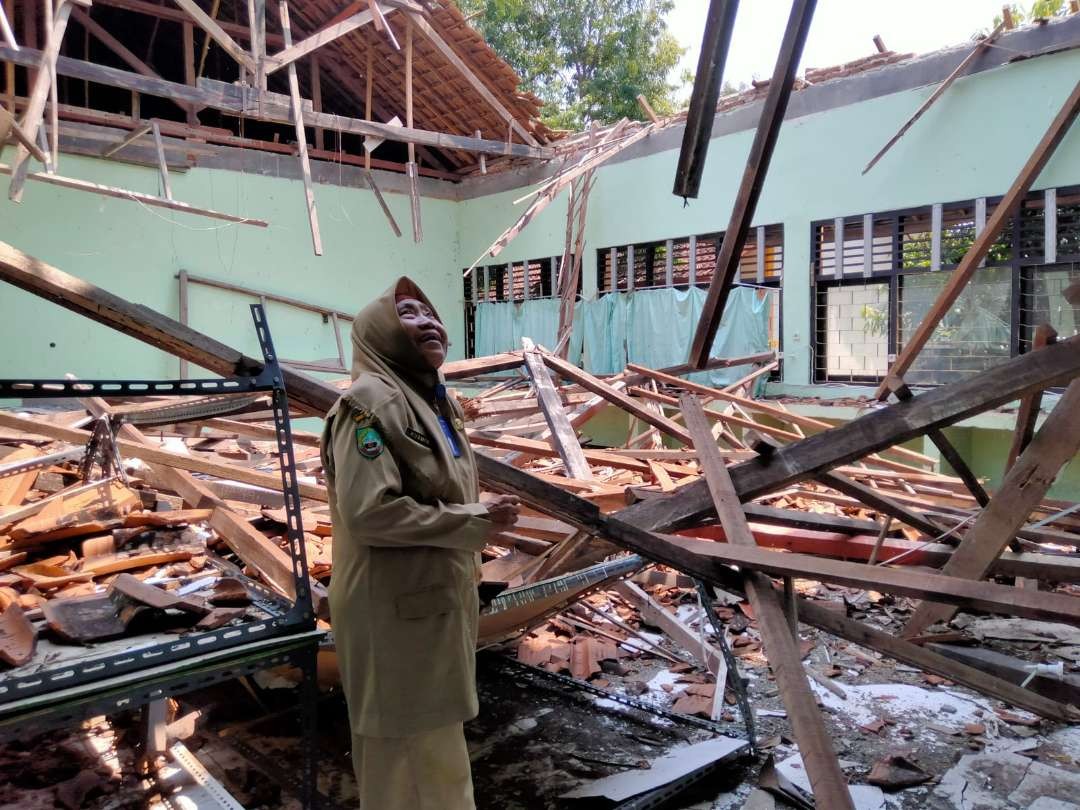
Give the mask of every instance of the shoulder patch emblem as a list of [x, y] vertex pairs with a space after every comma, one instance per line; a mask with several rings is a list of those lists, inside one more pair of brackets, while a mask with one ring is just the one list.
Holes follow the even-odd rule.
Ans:
[[408, 426], [405, 430], [405, 435], [426, 447], [430, 449], [432, 446], [432, 441], [427, 435]]
[[382, 436], [376, 427], [370, 425], [362, 427], [358, 427], [355, 434], [357, 448], [361, 455], [370, 460], [378, 458], [383, 452], [385, 448], [385, 443]]

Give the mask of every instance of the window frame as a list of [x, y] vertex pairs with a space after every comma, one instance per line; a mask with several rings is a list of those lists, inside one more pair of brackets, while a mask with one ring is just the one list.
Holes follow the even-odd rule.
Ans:
[[[945, 212], [969, 209], [977, 230], [980, 216], [988, 217], [1002, 199], [1001, 195], [911, 207], [878, 213], [815, 220], [810, 223], [811, 288], [810, 309], [814, 384], [878, 384], [884, 378], [861, 375], [835, 376], [828, 373], [827, 340], [827, 312], [822, 301], [830, 288], [887, 281], [889, 285], [888, 304], [888, 365], [892, 364], [903, 345], [900, 312], [905, 277], [932, 273], [952, 273], [960, 263], [945, 261], [946, 236], [949, 226]], [[1072, 228], [1080, 251], [1080, 184], [1030, 192], [1011, 216], [995, 245], [1006, 245], [1009, 252], [1008, 260], [985, 261], [976, 272], [986, 267], [1008, 267], [1011, 283], [1011, 297], [1009, 309], [1009, 358], [1025, 352], [1035, 327], [1024, 315], [1030, 310], [1023, 304], [1032, 298], [1037, 270], [1080, 262], [1080, 253], [1059, 254], [1056, 248], [1061, 239], [1059, 216], [1063, 207], [1075, 206], [1078, 210]], [[836, 277], [836, 224], [842, 220], [844, 228], [842, 267], [847, 267], [848, 228], [857, 224], [864, 233], [868, 217], [874, 224], [874, 232], [879, 221], [885, 220], [889, 226], [890, 257], [888, 270], [875, 269], [873, 241], [878, 237], [872, 235], [870, 273], [865, 270], [865, 237], [861, 251], [864, 258], [864, 271], [859, 274], [842, 272]], [[930, 223], [930, 265], [904, 266], [902, 226], [906, 218], [928, 216]], [[1046, 263], [1046, 202], [1051, 191], [1055, 203], [1055, 262]], [[833, 228], [832, 272], [824, 276], [825, 255], [819, 230]], [[939, 220], [941, 236], [934, 238], [934, 220]], [[918, 386], [933, 386], [944, 383], [918, 382]]]

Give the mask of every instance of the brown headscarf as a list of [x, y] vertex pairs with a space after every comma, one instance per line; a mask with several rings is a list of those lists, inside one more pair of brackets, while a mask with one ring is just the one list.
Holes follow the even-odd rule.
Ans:
[[[441, 319], [427, 297], [411, 279], [402, 276], [395, 283], [359, 312], [353, 322], [352, 333], [353, 359], [351, 373], [353, 381], [365, 373], [376, 375], [401, 390], [415, 421], [421, 424], [429, 436], [440, 437], [442, 430], [437, 417], [441, 414], [456, 428], [457, 442], [466, 462], [473, 465], [472, 449], [462, 428], [463, 414], [459, 404], [453, 398], [436, 400], [436, 387], [442, 383], [442, 374], [430, 367], [407, 334], [398, 316], [396, 302], [399, 295], [406, 295], [427, 305], [437, 319]], [[444, 473], [443, 481], [448, 487], [439, 497], [447, 502], [462, 503], [475, 501], [476, 494], [471, 491], [475, 484], [461, 488], [448, 484], [458, 480], [458, 473], [453, 471], [456, 459], [451, 458], [442, 441], [437, 441], [434, 446]]]
[[411, 279], [403, 275], [390, 287], [360, 311], [353, 322], [351, 336], [353, 351], [351, 376], [354, 381], [363, 371], [384, 376], [388, 374], [408, 383], [429, 399], [441, 378], [438, 372], [430, 367], [407, 334], [399, 318], [396, 304], [400, 297], [415, 298], [428, 306], [437, 320], [442, 320], [427, 297]]

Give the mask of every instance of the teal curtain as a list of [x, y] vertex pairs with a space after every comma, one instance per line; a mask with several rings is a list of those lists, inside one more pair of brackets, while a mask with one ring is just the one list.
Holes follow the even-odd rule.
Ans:
[[[568, 359], [594, 374], [613, 374], [623, 370], [629, 361], [657, 369], [686, 362], [688, 350], [707, 292], [697, 287], [686, 290], [665, 288], [610, 294], [577, 303]], [[476, 309], [476, 355], [481, 356], [520, 348], [523, 335], [550, 349], [554, 347], [558, 321], [558, 299], [548, 298], [519, 302], [481, 303]], [[769, 351], [768, 321], [771, 291], [764, 293], [754, 288], [736, 287], [731, 290], [710, 355], [714, 357], [738, 357]], [[724, 386], [746, 374], [749, 368], [743, 366], [696, 373], [687, 378], [707, 385]]]
[[[554, 350], [558, 328], [559, 310], [559, 298], [543, 298], [517, 302], [479, 303], [475, 315], [475, 355], [483, 356], [522, 348], [522, 337], [529, 337], [537, 344]], [[568, 349], [568, 359], [575, 364], [580, 362], [582, 341], [582, 314], [579, 306], [575, 311], [574, 323]]]

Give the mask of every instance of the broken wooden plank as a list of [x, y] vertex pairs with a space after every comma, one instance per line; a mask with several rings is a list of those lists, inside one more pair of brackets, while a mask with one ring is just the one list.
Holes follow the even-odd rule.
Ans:
[[876, 490], [837, 472], [818, 473], [817, 480], [828, 486], [854, 498], [878, 512], [889, 516], [914, 528], [932, 538], [936, 537], [944, 531], [935, 523]]
[[593, 477], [591, 469], [583, 453], [575, 431], [571, 425], [547, 368], [531, 340], [523, 338], [524, 358], [526, 370], [535, 387], [538, 403], [548, 425], [551, 435], [551, 441], [563, 462], [567, 476], [583, 480], [591, 480]]
[[995, 27], [991, 33], [982, 39], [978, 43], [912, 115], [873, 157], [863, 169], [861, 173], [864, 175], [873, 168], [876, 164], [941, 96], [965, 70], [972, 63], [994, 43], [1004, 29], [1006, 23], [1002, 22]]
[[[289, 107], [280, 103], [281, 97], [248, 87], [242, 88], [203, 79], [198, 87], [139, 75], [129, 71], [62, 56], [57, 59], [57, 69], [60, 75], [169, 99], [175, 99], [257, 120], [286, 124], [293, 123]], [[304, 122], [308, 126], [352, 134], [370, 136], [403, 143], [407, 142], [444, 149], [481, 152], [503, 156], [507, 155], [546, 160], [555, 157], [555, 149], [488, 139], [477, 140], [472, 137], [420, 129], [411, 129], [370, 120], [319, 112], [304, 108]], [[37, 68], [42, 52], [24, 46], [17, 52], [5, 45], [0, 45], [0, 61]], [[258, 107], [253, 113], [251, 105]]]
[[[268, 74], [294, 63], [299, 59], [335, 40], [372, 22], [374, 18], [373, 10], [369, 9], [354, 14], [346, 19], [324, 28], [296, 43], [291, 43], [291, 37], [283, 36], [285, 43], [284, 49], [275, 54], [266, 57], [266, 73]], [[371, 5], [377, 7], [375, 0], [371, 0]], [[287, 26], [282, 27], [288, 30]]]
[[609, 384], [555, 356], [544, 353], [543, 360], [546, 365], [561, 376], [574, 382], [656, 428], [686, 444], [691, 444], [690, 436], [682, 427], [665, 417], [656, 414], [649, 410]]
[[707, 360], [718, 328], [732, 283], [737, 273], [743, 247], [765, 179], [780, 130], [816, 5], [816, 0], [794, 0], [772, 77], [742, 178], [716, 261], [714, 272], [692, 342], [688, 362], [701, 367]]
[[717, 112], [717, 104], [722, 87], [723, 73], [737, 14], [738, 0], [710, 0], [703, 29], [702, 41], [676, 171], [672, 194], [685, 198], [697, 198], [698, 192]]
[[[189, 361], [214, 373], [228, 376], [249, 373], [262, 367], [262, 363], [147, 307], [134, 304], [32, 257], [4, 242], [0, 242], [0, 278], [19, 287]], [[291, 400], [301, 402], [321, 415], [327, 413], [341, 393], [333, 386], [288, 368], [281, 368]], [[515, 355], [516, 363], [521, 364], [520, 355]], [[473, 369], [475, 365], [464, 364], [465, 368]]]
[[721, 652], [712, 645], [702, 639], [700, 634], [692, 630], [636, 584], [625, 580], [615, 584], [612, 589], [624, 597], [641, 612], [642, 622], [659, 628], [677, 644], [700, 659], [704, 658], [702, 664], [713, 674], [726, 670], [726, 665]]
[[[906, 402], [888, 405], [835, 428], [778, 449], [768, 461], [754, 459], [731, 468], [731, 476], [741, 500], [751, 500], [787, 485], [924, 434], [929, 429], [946, 427], [973, 415], [1014, 400], [1031, 391], [1067, 384], [1080, 373], [1080, 337], [1073, 337], [1035, 353], [1014, 358], [960, 382], [936, 388]], [[713, 506], [704, 482], [695, 482], [670, 495], [635, 504], [617, 513], [619, 519], [647, 529], [663, 531], [691, 526], [713, 513]], [[501, 472], [496, 468], [487, 473], [493, 478]]]
[[[1006, 225], [1012, 218], [1018, 207], [1068, 131], [1080, 110], [1080, 80], [1076, 85], [1000, 202], [955, 269], [949, 274], [947, 283], [905, 344], [888, 372], [902, 378], [933, 334], [944, 315], [949, 311]], [[878, 399], [883, 399], [889, 394], [884, 382], [877, 390]]]
[[[304, 189], [306, 206], [314, 252], [318, 257], [323, 254], [320, 229], [313, 190], [313, 184], [308, 153], [302, 104], [296, 67], [291, 61], [287, 67], [289, 89], [291, 104], [291, 114], [295, 129], [297, 149]], [[291, 46], [292, 41], [287, 0], [279, 0], [279, 12], [282, 28], [282, 34], [287, 48]]]
[[[47, 21], [50, 33], [45, 49], [40, 56], [40, 64], [34, 65], [39, 69], [28, 94], [28, 100], [23, 115], [23, 129], [27, 137], [33, 142], [37, 137], [42, 123], [42, 119], [52, 83], [51, 76], [55, 75], [55, 66], [69, 18], [74, 6], [72, 2], [64, 2], [57, 8], [52, 21]], [[23, 187], [29, 173], [29, 150], [19, 142], [13, 162], [12, 177], [9, 187], [8, 196], [14, 202], [21, 202], [23, 194]], [[25, 48], [19, 51], [26, 52]]]
[[[1009, 471], [988, 506], [982, 510], [943, 570], [944, 574], [978, 580], [985, 576], [994, 562], [1045, 495], [1062, 467], [1080, 450], [1080, 380], [1069, 386], [1028, 447]], [[955, 612], [953, 608], [927, 601], [918, 605], [901, 632], [906, 637], [919, 635], [935, 622], [948, 620]], [[1053, 346], [1027, 356], [1033, 360], [1052, 351]]]
[[535, 147], [540, 145], [531, 134], [517, 120], [464, 61], [430, 24], [422, 15], [411, 10], [406, 10], [410, 20], [414, 24], [457, 71], [464, 77], [467, 82], [494, 111], [528, 144]]
[[[1017, 411], [1015, 429], [1005, 465], [1006, 472], [1012, 467], [1018, 457], [1028, 445], [1033, 437], [1042, 402], [1042, 391], [1036, 391], [1023, 398]], [[1033, 352], [1042, 349], [1056, 341], [1057, 333], [1050, 324], [1040, 324], [1035, 331], [1032, 346]]]
[[9, 134], [13, 134], [17, 142], [30, 153], [32, 157], [44, 165], [49, 163], [49, 158], [42, 150], [28, 135], [19, 124], [12, 113], [0, 105], [0, 144], [6, 140]]
[[194, 0], [174, 0], [224, 51], [247, 70], [250, 74], [255, 75], [258, 71], [257, 66], [249, 53], [243, 48], [221, 27], [217, 21], [203, 11]]
[[[33, 469], [25, 472], [12, 474], [0, 478], [0, 507], [14, 507], [21, 506], [41, 470]], [[23, 447], [15, 450], [4, 458], [5, 463], [38, 458], [43, 454], [32, 448]]]
[[[963, 458], [941, 430], [933, 429], [926, 432], [928, 436], [941, 453], [944, 458], [963, 481], [971, 494], [981, 506], [985, 506], [989, 501], [989, 497], [978, 478], [972, 471]], [[886, 384], [899, 401], [904, 401], [911, 398], [914, 394], [904, 381], [892, 375], [887, 375]]]
[[[822, 716], [807, 682], [796, 640], [791, 633], [779, 597], [766, 576], [754, 572], [746, 572], [743, 577], [745, 592], [754, 612], [770, 666], [775, 677], [818, 804], [823, 807], [854, 810], [854, 806]], [[708, 488], [718, 516], [731, 544], [756, 548], [756, 543], [750, 531], [726, 466], [720, 456], [701, 406], [693, 394], [683, 394], [681, 405], [684, 421], [693, 437], [693, 444], [699, 455]]]
[[[170, 467], [210, 475], [227, 480], [237, 481], [274, 490], [281, 490], [281, 476], [255, 470], [208, 460], [147, 445], [141, 445], [118, 438], [116, 445], [126, 455]], [[88, 441], [91, 435], [89, 431], [72, 429], [35, 419], [30, 419], [0, 412], [0, 425], [38, 435], [42, 435], [74, 443]], [[298, 483], [300, 496], [326, 502], [328, 498], [325, 488], [314, 484]]]
[[[234, 215], [214, 210], [197, 207], [180, 201], [172, 200], [126, 189], [103, 185], [80, 179], [47, 172], [28, 172], [25, 178], [73, 190], [82, 191], [123, 200], [133, 201], [152, 207], [157, 207], [209, 218], [259, 227], [268, 227], [268, 223], [262, 220]], [[13, 171], [8, 164], [0, 164], [0, 174], [11, 175]]]
[[665, 536], [668, 541], [696, 554], [721, 560], [744, 569], [759, 571], [775, 577], [795, 577], [919, 599], [930, 599], [986, 612], [1008, 613], [1026, 618], [1050, 620], [1080, 625], [1080, 600], [1068, 595], [1022, 589], [942, 574], [882, 567], [822, 558], [806, 554], [786, 553], [758, 548], [748, 528], [746, 536], [755, 544], [749, 547], [732, 544], [730, 535], [728, 544], [671, 535]]

